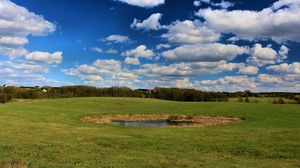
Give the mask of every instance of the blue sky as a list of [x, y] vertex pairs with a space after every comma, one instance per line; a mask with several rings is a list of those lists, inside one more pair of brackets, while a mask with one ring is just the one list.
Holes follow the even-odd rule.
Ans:
[[22, 86], [32, 86], [90, 85], [99, 87], [126, 86], [133, 88], [175, 87], [217, 91], [238, 91], [242, 90], [263, 91], [300, 91], [300, 2], [296, 0], [270, 0], [266, 1], [256, 0], [144, 0], [74, 0], [70, 1], [52, 0], [0, 0], [0, 80], [2, 84]]

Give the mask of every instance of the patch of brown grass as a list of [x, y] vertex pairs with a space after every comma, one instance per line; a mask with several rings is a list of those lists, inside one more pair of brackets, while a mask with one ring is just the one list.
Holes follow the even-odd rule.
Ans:
[[0, 161], [0, 168], [27, 168], [29, 167], [22, 162], [17, 160], [15, 160], [10, 162]]
[[206, 126], [225, 125], [240, 121], [241, 121], [241, 119], [237, 117], [225, 116], [203, 116], [193, 115], [179, 114], [175, 115], [159, 114], [131, 114], [133, 115], [125, 114], [117, 114], [113, 115], [107, 115], [93, 116], [89, 116], [82, 118], [81, 117], [81, 121], [88, 122], [92, 122], [100, 124], [109, 124], [115, 121], [148, 121], [163, 120], [175, 122], [193, 122], [194, 124], [188, 126], [204, 127]]

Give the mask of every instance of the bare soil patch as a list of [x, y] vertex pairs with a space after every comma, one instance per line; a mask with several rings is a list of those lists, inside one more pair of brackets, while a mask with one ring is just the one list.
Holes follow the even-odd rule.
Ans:
[[165, 120], [171, 122], [191, 122], [195, 123], [187, 126], [191, 127], [203, 127], [221, 125], [227, 125], [236, 122], [241, 121], [241, 118], [237, 117], [227, 116], [210, 116], [188, 115], [182, 114], [178, 115], [156, 114], [130, 114], [132, 115], [126, 114], [116, 114], [114, 115], [107, 115], [93, 116], [89, 116], [82, 118], [81, 117], [81, 121], [88, 122], [92, 122], [100, 124], [109, 124], [115, 121], [150, 121]]

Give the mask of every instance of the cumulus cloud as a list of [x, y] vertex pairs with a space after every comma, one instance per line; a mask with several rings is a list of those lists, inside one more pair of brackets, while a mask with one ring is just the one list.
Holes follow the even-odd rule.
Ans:
[[134, 83], [140, 82], [138, 78], [139, 78], [139, 76], [132, 72], [128, 70], [123, 69], [122, 66], [122, 62], [112, 59], [99, 59], [90, 64], [86, 64], [80, 65], [74, 68], [67, 69], [63, 69], [62, 72], [66, 75], [75, 77], [79, 77], [84, 83], [88, 85], [92, 85], [102, 87], [106, 87], [115, 85], [124, 86], [133, 86]]
[[158, 78], [165, 77], [193, 77], [202, 76], [221, 73], [224, 72], [228, 72], [238, 68], [238, 67], [242, 66], [242, 64], [234, 63], [228, 63], [225, 61], [221, 61], [217, 62], [204, 62], [182, 63], [177, 63], [171, 64], [167, 66], [155, 64], [145, 64], [139, 69], [136, 71], [141, 75], [143, 75], [153, 77], [160, 77]]
[[122, 56], [126, 56], [128, 57], [132, 56], [140, 58], [153, 59], [151, 58], [155, 55], [153, 51], [149, 49], [146, 49], [148, 48], [144, 45], [141, 45], [136, 48], [131, 50], [129, 50], [127, 51], [122, 53]]
[[234, 6], [235, 4], [231, 2], [222, 0], [220, 3], [211, 3], [212, 6], [219, 7], [223, 9], [227, 9]]
[[27, 50], [22, 47], [24, 46], [14, 48], [10, 47], [1, 46], [0, 44], [0, 56], [7, 56], [11, 58], [9, 59], [15, 59], [13, 58], [19, 57], [24, 55], [28, 52]]
[[22, 46], [28, 43], [28, 39], [24, 37], [12, 37], [6, 36], [8, 37], [3, 36], [5, 37], [0, 37], [0, 44], [1, 46], [10, 47], [17, 47]]
[[167, 44], [158, 44], [157, 46], [156, 44], [156, 49], [159, 50], [164, 49], [171, 48], [171, 45]]
[[72, 76], [78, 76], [82, 78], [82, 79], [86, 79], [84, 77], [87, 75], [95, 75], [99, 76], [112, 75], [121, 71], [121, 62], [117, 60], [111, 59], [99, 59], [95, 61], [90, 65], [86, 64], [80, 65], [78, 67], [65, 70], [62, 71], [67, 75]]
[[115, 0], [118, 1], [129, 4], [130, 5], [141, 7], [150, 8], [161, 5], [165, 3], [165, 0]]
[[222, 0], [220, 3], [215, 3], [210, 0], [195, 0], [194, 2], [194, 6], [201, 6], [202, 2], [203, 3], [216, 7], [219, 7], [223, 9], [226, 9], [235, 5], [234, 3]]
[[111, 35], [105, 38], [105, 41], [115, 43], [125, 43], [129, 41], [130, 41], [130, 40], [128, 36], [119, 35], [113, 34], [115, 35]]
[[265, 69], [270, 70], [277, 72], [285, 73], [290, 74], [296, 74], [300, 75], [300, 64], [299, 62], [295, 62], [291, 64], [283, 63], [284, 64], [270, 66]]
[[100, 76], [98, 75], [87, 75], [80, 77], [84, 80], [89, 81], [99, 81], [104, 79]]
[[288, 54], [289, 52], [289, 48], [285, 47], [287, 46], [282, 45], [280, 48], [280, 50], [278, 52], [278, 56], [276, 61], [277, 63], [281, 63], [283, 60], [287, 59]]
[[111, 49], [103, 50], [102, 48], [98, 47], [92, 47], [91, 50], [92, 51], [99, 53], [105, 53], [112, 54], [116, 54], [119, 52], [117, 50], [113, 49], [109, 48]]
[[121, 62], [117, 60], [111, 59], [105, 60], [101, 60], [100, 59], [96, 60], [93, 64], [93, 66], [94, 66], [98, 68], [104, 69], [110, 71], [120, 71], [121, 67]]
[[255, 44], [250, 50], [250, 54], [251, 56], [247, 58], [247, 62], [252, 65], [261, 67], [268, 64], [273, 64], [282, 62], [283, 60], [287, 58], [287, 56], [289, 49], [285, 46], [281, 46], [280, 51], [278, 52], [271, 48], [271, 46], [264, 47], [260, 44]]
[[47, 64], [59, 64], [61, 63], [63, 58], [62, 56], [62, 52], [58, 52], [52, 53], [36, 51], [34, 52], [32, 52], [25, 55], [25, 60], [38, 63]]
[[206, 26], [219, 32], [226, 33], [232, 33], [243, 39], [261, 39], [270, 38], [278, 42], [282, 42], [287, 40], [300, 42], [300, 6], [299, 1], [295, 0], [282, 0], [274, 3], [272, 7], [266, 8], [260, 11], [240, 10], [235, 10], [229, 11], [225, 10], [201, 9], [197, 13], [198, 16], [204, 18]]
[[259, 69], [257, 67], [253, 66], [244, 66], [240, 67], [240, 68], [238, 72], [238, 74], [250, 75], [254, 75], [258, 74]]
[[142, 21], [139, 20], [135, 18], [132, 24], [131, 23], [131, 28], [133, 29], [142, 30], [140, 29], [148, 31], [151, 30], [158, 30], [164, 27], [165, 26], [162, 26], [159, 22], [160, 18], [161, 20], [162, 14], [160, 13], [157, 13], [153, 14], [148, 18]]
[[28, 51], [22, 47], [28, 43], [27, 36], [31, 35], [34, 36], [38, 36], [45, 35], [54, 31], [56, 26], [52, 23], [46, 20], [41, 16], [29, 11], [25, 8], [17, 5], [9, 0], [0, 0], [0, 55], [7, 56], [12, 58], [22, 56]]
[[161, 37], [168, 40], [168, 42], [172, 43], [181, 44], [186, 44], [205, 43], [209, 43], [218, 41], [220, 37], [220, 34], [215, 32], [212, 30], [204, 26], [203, 25], [200, 21], [196, 21], [187, 20], [183, 21], [177, 21], [172, 24], [168, 26], [168, 31], [167, 33], [162, 35]]
[[136, 58], [126, 57], [124, 61], [125, 64], [132, 65], [140, 65], [140, 62], [138, 58]]
[[199, 83], [199, 88], [207, 90], [220, 91], [236, 91], [249, 90], [249, 89], [253, 90], [257, 88], [258, 86], [253, 77], [249, 78], [246, 76], [227, 76], [214, 80], [201, 80], [197, 83]]
[[220, 61], [222, 60], [231, 61], [237, 56], [243, 54], [247, 52], [246, 48], [235, 45], [227, 44], [229, 45], [217, 43], [209, 43], [207, 44], [201, 44], [187, 45], [183, 45], [172, 50], [167, 50], [169, 51], [162, 52], [162, 56], [168, 59], [168, 60], [183, 61], [187, 62], [196, 61]]
[[264, 48], [261, 44], [256, 44], [250, 49], [250, 53], [251, 55], [252, 56], [248, 57], [247, 62], [252, 65], [261, 66], [263, 66], [267, 64], [275, 64], [276, 56], [277, 56], [277, 52], [269, 46], [268, 46]]
[[293, 92], [298, 91], [300, 90], [299, 86], [298, 88], [300, 77], [296, 78], [298, 77], [294, 75], [282, 75], [284, 76], [276, 75], [264, 74], [260, 74], [255, 77], [239, 76], [227, 76], [214, 80], [201, 80], [197, 82], [197, 87], [200, 89], [206, 90], [221, 91], [235, 91], [250, 90], [258, 92]]
[[54, 86], [65, 85], [67, 84], [61, 81], [48, 79], [42, 76], [43, 75], [29, 73], [24, 71], [18, 71], [14, 70], [10, 71], [0, 69], [0, 78], [1, 82], [8, 85], [27, 86], [42, 86], [49, 85]]
[[201, 1], [200, 0], [196, 0], [193, 2], [194, 6], [199, 7], [201, 5]]
[[195, 87], [194, 84], [189, 80], [191, 79], [186, 78], [185, 79], [175, 80], [175, 86], [178, 88], [194, 88]]
[[116, 50], [111, 48], [107, 50], [104, 52], [111, 54], [117, 54], [119, 52]]
[[262, 83], [269, 84], [277, 84], [282, 83], [282, 81], [280, 77], [278, 76], [271, 75], [267, 74], [260, 74], [257, 76], [257, 80]]

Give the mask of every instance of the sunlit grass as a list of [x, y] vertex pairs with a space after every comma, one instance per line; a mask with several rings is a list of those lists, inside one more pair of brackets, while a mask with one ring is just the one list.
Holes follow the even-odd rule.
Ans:
[[[261, 103], [239, 103], [233, 100], [229, 102], [177, 102], [149, 99], [125, 98], [76, 98], [68, 99], [23, 101], [0, 105], [0, 161], [20, 160], [29, 167], [156, 167], [283, 167], [300, 167], [300, 105], [286, 105], [271, 104], [266, 100], [262, 99]], [[84, 122], [79, 120], [82, 116], [97, 115], [102, 114], [172, 114], [223, 115], [245, 117], [244, 121], [233, 125], [199, 128], [158, 128], [122, 127]]]

